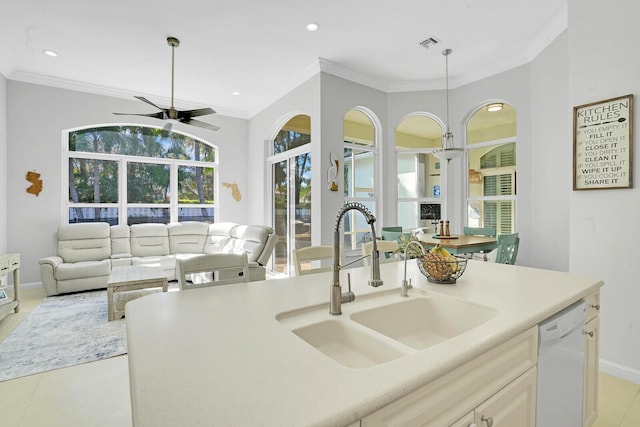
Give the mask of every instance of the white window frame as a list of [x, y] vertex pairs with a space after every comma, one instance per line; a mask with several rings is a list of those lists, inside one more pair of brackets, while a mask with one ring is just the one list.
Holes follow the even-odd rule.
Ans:
[[[178, 222], [179, 208], [187, 207], [192, 208], [204, 208], [213, 209], [214, 215], [214, 223], [219, 214], [219, 171], [220, 151], [218, 147], [198, 137], [180, 132], [184, 135], [195, 139], [215, 149], [215, 161], [211, 162], [176, 159], [155, 158], [151, 157], [76, 151], [69, 151], [69, 134], [83, 129], [117, 127], [117, 126], [134, 127], [138, 126], [159, 129], [153, 126], [127, 123], [121, 124], [105, 124], [85, 126], [66, 130], [62, 132], [62, 170], [66, 172], [62, 174], [62, 187], [64, 191], [62, 205], [62, 219], [64, 223], [69, 223], [69, 209], [74, 208], [118, 208], [118, 224], [128, 224], [128, 208], [132, 207], [139, 208], [169, 208], [169, 222]], [[78, 158], [94, 160], [118, 161], [118, 203], [74, 203], [69, 200], [69, 175], [68, 171], [70, 158]], [[170, 195], [170, 203], [127, 203], [127, 189], [126, 168], [128, 163], [140, 163], [169, 165], [170, 179], [169, 191]], [[214, 204], [178, 204], [178, 170], [179, 166], [195, 166], [214, 169]]]

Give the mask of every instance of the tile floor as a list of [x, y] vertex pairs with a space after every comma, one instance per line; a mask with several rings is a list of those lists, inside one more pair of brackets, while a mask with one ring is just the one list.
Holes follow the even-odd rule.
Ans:
[[[0, 413], [2, 417], [1, 424], [7, 427], [87, 427], [131, 427], [130, 395], [128, 380], [128, 363], [127, 355], [17, 379], [0, 383]], [[599, 416], [593, 427], [640, 427], [640, 386], [605, 374], [600, 374]], [[10, 315], [0, 323], [0, 341], [4, 339], [19, 322], [43, 300], [44, 292], [40, 289], [27, 289], [22, 292], [20, 313]]]

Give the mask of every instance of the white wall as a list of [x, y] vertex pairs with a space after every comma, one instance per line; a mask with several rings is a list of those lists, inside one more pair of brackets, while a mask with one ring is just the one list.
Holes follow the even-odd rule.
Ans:
[[1, 73], [0, 76], [0, 253], [7, 253], [7, 192], [8, 188], [7, 179], [7, 120], [7, 81]]
[[[640, 209], [640, 191], [636, 172], [632, 189], [574, 191], [570, 192], [570, 271], [602, 278], [605, 282], [601, 295], [601, 367], [605, 371], [640, 382], [640, 287], [638, 283], [640, 272], [637, 243], [640, 238], [640, 228], [638, 220]], [[612, 0], [605, 3], [598, 0], [569, 0], [568, 58], [570, 107], [630, 94], [637, 98], [640, 81], [640, 57], [635, 53], [640, 31], [637, 20], [640, 15], [640, 3], [626, 0]], [[636, 143], [633, 158], [634, 165], [640, 164], [640, 154]], [[635, 124], [639, 123], [639, 111], [636, 106], [633, 117]]]
[[[61, 202], [67, 191], [61, 187], [62, 168], [62, 130], [94, 124], [131, 123], [158, 125], [160, 121], [140, 117], [114, 116], [111, 112], [150, 112], [148, 108], [138, 101], [101, 96], [31, 84], [8, 81], [8, 128], [7, 171], [9, 183], [7, 194], [8, 218], [7, 251], [21, 253], [21, 282], [26, 283], [40, 282], [38, 259], [55, 254], [54, 235], [57, 226], [62, 220]], [[220, 182], [236, 182], [243, 196], [242, 202], [236, 202], [227, 188], [220, 188], [220, 210], [216, 213], [218, 221], [246, 222], [248, 209], [246, 148], [248, 131], [248, 122], [244, 120], [216, 115], [209, 120], [222, 128], [217, 132], [176, 124], [173, 129], [189, 133], [206, 140], [219, 147], [220, 171]], [[31, 170], [40, 172], [44, 190], [37, 196], [25, 192], [29, 184], [25, 180], [26, 173]]]
[[531, 108], [533, 115], [531, 160], [533, 173], [531, 179], [532, 204], [531, 208], [532, 242], [530, 256], [530, 265], [568, 272], [569, 266], [569, 198], [572, 188], [572, 174], [571, 113], [568, 103], [568, 36], [566, 30], [532, 62]]

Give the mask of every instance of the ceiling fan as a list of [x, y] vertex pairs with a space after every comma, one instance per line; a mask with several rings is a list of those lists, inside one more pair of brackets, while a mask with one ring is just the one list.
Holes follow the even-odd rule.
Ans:
[[[179, 46], [180, 41], [174, 37], [167, 37], [167, 43], [172, 49], [171, 91], [171, 106], [168, 108], [163, 108], [150, 101], [146, 98], [141, 96], [135, 96], [133, 97], [156, 108], [161, 111], [154, 113], [145, 114], [127, 113], [112, 113], [118, 115], [131, 115], [151, 117], [163, 120], [174, 120], [186, 124], [216, 131], [221, 129], [217, 126], [193, 119], [197, 117], [216, 113], [211, 107], [187, 110], [176, 110], [174, 106], [174, 64], [175, 48]], [[163, 133], [168, 133], [171, 129], [171, 122], [168, 122], [163, 128]]]

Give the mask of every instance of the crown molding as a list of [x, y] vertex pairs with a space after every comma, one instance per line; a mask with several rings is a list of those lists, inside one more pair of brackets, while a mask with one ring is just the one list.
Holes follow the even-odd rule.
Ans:
[[335, 76], [341, 78], [384, 92], [388, 92], [389, 85], [387, 81], [348, 68], [339, 64], [323, 58], [318, 58], [318, 61], [321, 71]]
[[319, 61], [315, 61], [303, 70], [279, 88], [275, 90], [254, 108], [249, 111], [246, 118], [251, 118], [271, 105], [320, 72], [320, 68]]
[[[70, 90], [99, 95], [131, 100], [132, 96], [131, 91], [105, 86], [66, 79], [18, 70], [14, 70], [9, 74], [8, 79], [15, 81], [47, 86], [62, 89]], [[174, 103], [180, 105], [184, 108], [195, 108], [212, 107], [218, 114], [226, 116], [247, 119], [248, 117], [246, 112], [218, 106], [213, 106], [180, 99], [174, 99]], [[159, 96], [155, 94], [145, 93], [136, 93], [136, 95], [152, 98], [159, 104], [163, 104], [170, 105], [171, 101], [170, 97]]]

